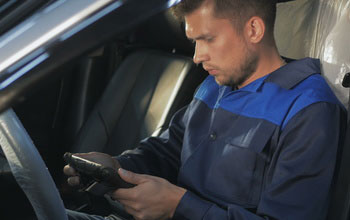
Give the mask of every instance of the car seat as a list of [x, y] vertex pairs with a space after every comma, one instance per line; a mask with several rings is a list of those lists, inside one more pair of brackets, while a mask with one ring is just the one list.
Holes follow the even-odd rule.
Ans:
[[191, 100], [195, 89], [207, 75], [204, 70], [193, 64], [190, 52], [193, 46], [188, 42], [180, 25], [168, 11], [154, 17], [146, 23], [142, 24], [131, 38], [131, 45], [127, 46], [125, 58], [116, 70], [100, 99], [87, 120], [81, 129], [75, 142], [71, 149], [72, 152], [82, 152], [97, 151], [117, 155], [128, 149], [135, 147], [140, 140], [149, 136], [158, 136], [167, 126], [172, 114]]
[[[339, 99], [349, 111], [349, 95], [350, 49], [350, 45], [348, 42], [350, 38], [350, 2], [346, 0], [297, 0], [292, 2], [284, 3], [278, 5], [276, 28], [276, 40], [280, 51], [282, 55], [296, 59], [308, 56], [320, 59], [322, 68], [322, 74], [325, 78]], [[343, 148], [340, 149], [337, 164], [335, 180], [332, 189], [331, 202], [329, 212], [328, 219], [333, 220], [344, 220], [349, 219], [350, 197], [350, 174], [349, 170], [350, 164], [350, 127], [348, 122], [348, 127]], [[348, 119], [350, 118], [348, 113]]]

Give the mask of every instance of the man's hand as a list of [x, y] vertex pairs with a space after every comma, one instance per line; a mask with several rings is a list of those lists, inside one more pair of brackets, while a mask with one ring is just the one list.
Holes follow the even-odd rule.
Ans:
[[[107, 154], [96, 152], [92, 152], [88, 153], [78, 153], [73, 155], [95, 162], [100, 164], [106, 167], [110, 167], [116, 170], [120, 169], [120, 165], [118, 161]], [[68, 165], [66, 165], [63, 170], [63, 171], [66, 175], [70, 176], [67, 180], [69, 185], [74, 186], [78, 186], [80, 183], [80, 179], [79, 175], [75, 170], [75, 169]]]
[[119, 189], [110, 194], [112, 198], [119, 201], [124, 207], [126, 211], [130, 214], [137, 220], [145, 220], [158, 219], [160, 220], [169, 219], [173, 217], [175, 210], [183, 195], [185, 194], [186, 190], [170, 183], [166, 180], [155, 176], [137, 174], [120, 168], [118, 172], [122, 179], [137, 186], [129, 189]]

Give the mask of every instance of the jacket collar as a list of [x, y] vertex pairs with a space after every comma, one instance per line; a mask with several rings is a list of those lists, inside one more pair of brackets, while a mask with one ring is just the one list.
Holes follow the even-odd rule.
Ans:
[[268, 75], [268, 76], [265, 80], [265, 82], [269, 82], [274, 83], [287, 90], [291, 89], [301, 82], [305, 79], [314, 74], [320, 74], [321, 70], [320, 69], [320, 62], [318, 59], [308, 58], [304, 58], [304, 59], [293, 61], [285, 65]]
[[[267, 75], [258, 79], [243, 87], [235, 91], [257, 92], [262, 85], [269, 82], [276, 84], [283, 88], [288, 90], [291, 89], [298, 84], [311, 75], [316, 74], [320, 74], [320, 61], [317, 59], [309, 58], [305, 58], [298, 60], [293, 60], [288, 58], [284, 58], [287, 62], [287, 64]], [[228, 91], [232, 91], [232, 88], [228, 88], [227, 86], [222, 86], [224, 90]]]

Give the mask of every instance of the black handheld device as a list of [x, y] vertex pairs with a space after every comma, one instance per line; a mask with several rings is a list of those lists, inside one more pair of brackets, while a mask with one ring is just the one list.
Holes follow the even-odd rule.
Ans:
[[110, 167], [106, 167], [100, 164], [77, 156], [71, 153], [66, 152], [63, 157], [66, 163], [67, 163], [76, 170], [80, 174], [89, 177], [95, 181], [95, 183], [88, 187], [86, 190], [91, 192], [94, 194], [103, 194], [109, 191], [120, 188], [130, 188], [135, 186], [122, 180], [121, 178], [116, 170]]

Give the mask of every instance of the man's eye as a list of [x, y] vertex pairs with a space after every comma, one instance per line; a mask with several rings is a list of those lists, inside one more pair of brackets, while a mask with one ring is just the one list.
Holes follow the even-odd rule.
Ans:
[[213, 38], [208, 38], [206, 39], [208, 43], [209, 41], [209, 43], [213, 41], [215, 39]]

